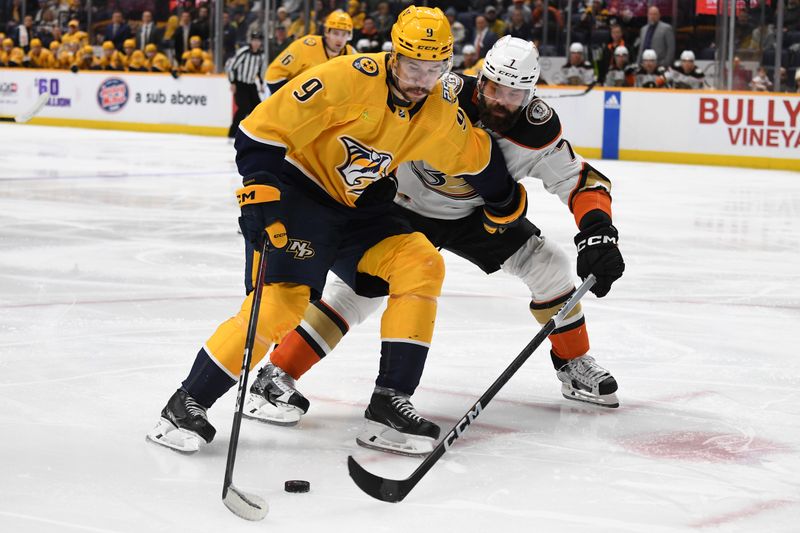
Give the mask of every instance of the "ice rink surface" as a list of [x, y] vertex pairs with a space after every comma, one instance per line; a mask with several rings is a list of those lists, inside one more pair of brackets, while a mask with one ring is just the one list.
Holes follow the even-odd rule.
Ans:
[[[233, 148], [221, 138], [0, 125], [0, 532], [211, 532], [258, 531], [305, 532], [662, 532], [705, 531], [795, 533], [800, 531], [800, 357], [796, 354], [800, 313], [800, 175], [790, 172], [601, 161], [595, 164], [614, 181], [614, 212], [627, 272], [602, 301], [589, 295], [583, 300], [595, 357], [618, 378], [621, 407], [611, 411], [563, 399], [545, 347], [540, 348], [457, 443], [401, 504], [388, 504], [368, 498], [347, 477], [346, 458], [350, 453], [376, 474], [406, 478], [420, 460], [368, 451], [355, 445], [378, 365], [378, 316], [350, 333], [337, 350], [298, 383], [312, 402], [308, 415], [293, 429], [244, 421], [234, 477], [238, 486], [267, 498], [272, 510], [264, 522], [247, 523], [231, 514], [219, 501], [236, 390], [229, 391], [208, 413], [218, 431], [216, 441], [196, 455], [184, 456], [143, 440], [169, 396], [184, 378], [197, 350], [220, 322], [236, 312], [242, 300], [242, 239], [237, 233]], [[415, 405], [447, 431], [537, 332], [522, 283], [501, 273], [488, 277], [464, 261], [449, 254], [434, 343]], [[573, 256], [574, 221], [564, 206], [529, 179], [530, 218]], [[309, 494], [285, 494], [283, 481], [300, 478], [312, 482]]]

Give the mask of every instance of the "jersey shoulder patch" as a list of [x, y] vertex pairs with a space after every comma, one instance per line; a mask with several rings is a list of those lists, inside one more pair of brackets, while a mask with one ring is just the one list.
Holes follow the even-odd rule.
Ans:
[[302, 41], [304, 45], [311, 46], [315, 46], [318, 44], [316, 38], [312, 36], [313, 37], [308, 37], [306, 38]]
[[560, 136], [562, 128], [556, 111], [539, 98], [535, 98], [527, 107], [524, 112], [525, 118], [521, 117], [511, 129], [502, 136], [516, 144], [531, 149], [541, 149], [551, 144]]
[[540, 98], [534, 98], [526, 109], [525, 115], [528, 121], [529, 122], [534, 125], [540, 125], [545, 123], [551, 119], [554, 114], [553, 109]]
[[377, 76], [379, 72], [379, 67], [376, 61], [370, 57], [362, 56], [355, 59], [352, 64], [355, 69], [364, 74], [368, 76]]

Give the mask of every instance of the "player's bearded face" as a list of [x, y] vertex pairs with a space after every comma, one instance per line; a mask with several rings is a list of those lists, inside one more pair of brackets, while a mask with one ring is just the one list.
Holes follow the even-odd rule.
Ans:
[[395, 81], [395, 86], [400, 95], [404, 100], [415, 103], [424, 100], [430, 93], [438, 80], [449, 68], [449, 61], [431, 61], [412, 59], [398, 54], [393, 70]]
[[508, 131], [515, 123], [528, 99], [530, 90], [507, 87], [486, 79], [481, 81], [478, 90], [478, 103], [479, 117], [484, 126], [498, 132]]
[[338, 55], [345, 46], [347, 42], [351, 37], [351, 33], [343, 30], [335, 29], [328, 29], [325, 34], [325, 47], [334, 55]]

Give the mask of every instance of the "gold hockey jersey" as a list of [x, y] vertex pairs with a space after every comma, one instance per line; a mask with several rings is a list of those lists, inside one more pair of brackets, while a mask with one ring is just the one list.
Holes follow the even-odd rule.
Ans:
[[490, 137], [486, 132], [473, 127], [465, 116], [451, 87], [438, 82], [426, 100], [408, 107], [398, 106], [392, 99], [387, 79], [388, 53], [376, 53], [335, 58], [306, 72], [292, 80], [282, 89], [259, 105], [239, 126], [246, 139], [237, 138], [237, 161], [240, 173], [246, 178], [265, 171], [275, 175], [279, 174], [283, 159], [340, 204], [353, 207], [365, 188], [394, 171], [403, 161], [424, 160], [443, 172], [453, 175], [508, 175], [499, 150], [492, 151]]
[[[269, 64], [264, 78], [272, 93], [276, 92], [283, 84], [307, 70], [313, 67], [326, 62], [330, 59], [325, 48], [323, 36], [317, 35], [309, 35], [293, 42]], [[339, 56], [354, 54], [355, 50], [350, 44], [346, 44]]]

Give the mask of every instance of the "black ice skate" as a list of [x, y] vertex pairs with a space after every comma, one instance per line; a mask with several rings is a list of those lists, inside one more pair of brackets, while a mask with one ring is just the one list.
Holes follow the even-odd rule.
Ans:
[[169, 400], [161, 413], [161, 418], [156, 427], [147, 434], [147, 438], [157, 443], [181, 452], [190, 453], [197, 452], [203, 443], [210, 443], [214, 438], [216, 430], [208, 421], [205, 407], [201, 405], [183, 389], [178, 389]]
[[619, 406], [619, 401], [615, 393], [618, 387], [615, 379], [608, 371], [596, 364], [594, 358], [588, 355], [569, 360], [560, 359], [551, 350], [551, 357], [559, 379], [562, 383], [562, 395], [568, 399], [586, 402], [610, 408], [615, 408]]
[[397, 454], [412, 456], [426, 455], [431, 452], [440, 433], [440, 429], [438, 425], [420, 416], [410, 401], [408, 396], [392, 389], [377, 387], [365, 412], [365, 427], [356, 439], [358, 444], [365, 447]]
[[308, 400], [296, 389], [294, 379], [277, 366], [269, 363], [259, 371], [256, 379], [251, 387], [244, 406], [243, 415], [249, 418], [278, 425], [291, 426], [296, 425], [302, 416], [307, 412], [310, 405]]

